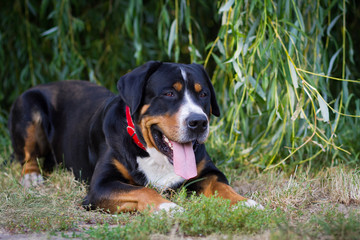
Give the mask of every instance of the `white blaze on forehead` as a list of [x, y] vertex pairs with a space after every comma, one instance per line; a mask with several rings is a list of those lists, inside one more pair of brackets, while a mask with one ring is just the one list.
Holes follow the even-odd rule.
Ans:
[[187, 81], [187, 76], [185, 70], [181, 67], [179, 67], [184, 81]]
[[[182, 115], [190, 115], [188, 114], [193, 113], [204, 114], [206, 117], [206, 115], [200, 106], [194, 102], [191, 98], [187, 89], [186, 88], [186, 82], [185, 84], [184, 99], [181, 109], [179, 110], [184, 112], [179, 114]], [[187, 78], [187, 74], [184, 68], [180, 67], [179, 67], [183, 78], [185, 83], [188, 79]]]

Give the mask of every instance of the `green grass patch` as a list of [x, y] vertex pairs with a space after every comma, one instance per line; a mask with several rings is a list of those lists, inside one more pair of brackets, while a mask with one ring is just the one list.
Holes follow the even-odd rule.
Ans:
[[243, 234], [258, 234], [265, 230], [275, 226], [275, 220], [282, 214], [281, 211], [276, 211], [269, 209], [263, 211], [242, 206], [230, 207], [229, 202], [215, 197], [209, 198], [202, 196], [193, 196], [186, 198], [184, 193], [179, 193], [173, 201], [179, 204], [184, 208], [184, 212], [177, 212], [170, 214], [163, 212], [157, 214], [145, 213], [138, 215], [129, 224], [111, 227], [107, 224], [90, 229], [81, 234], [82, 237], [97, 239], [148, 239], [150, 235], [157, 234], [174, 234], [178, 236], [195, 236], [202, 237], [214, 234], [236, 235]]

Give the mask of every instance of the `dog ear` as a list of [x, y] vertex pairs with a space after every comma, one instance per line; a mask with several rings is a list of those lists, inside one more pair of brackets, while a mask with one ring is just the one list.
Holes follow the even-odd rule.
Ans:
[[211, 97], [210, 102], [211, 104], [212, 114], [219, 118], [220, 114], [220, 110], [216, 99], [214, 88], [208, 75], [203, 66], [199, 64], [193, 63], [192, 65], [196, 66], [199, 70], [200, 69], [208, 84], [210, 91]]
[[157, 61], [149, 61], [143, 65], [136, 68], [132, 71], [126, 74], [120, 78], [117, 84], [118, 91], [120, 96], [125, 103], [130, 107], [132, 113], [136, 112], [141, 102], [145, 84], [148, 78], [159, 68], [162, 63]]

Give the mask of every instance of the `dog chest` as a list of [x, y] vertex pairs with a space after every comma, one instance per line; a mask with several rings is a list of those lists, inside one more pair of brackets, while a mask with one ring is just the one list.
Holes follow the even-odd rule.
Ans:
[[137, 158], [138, 168], [141, 172], [143, 172], [147, 179], [147, 183], [149, 183], [154, 186], [161, 189], [166, 188], [170, 188], [174, 186], [179, 184], [185, 180], [181, 177], [175, 174], [173, 165], [169, 162], [167, 157], [159, 152], [154, 148], [150, 148], [146, 150], [150, 155], [149, 157], [141, 158], [139, 157]]

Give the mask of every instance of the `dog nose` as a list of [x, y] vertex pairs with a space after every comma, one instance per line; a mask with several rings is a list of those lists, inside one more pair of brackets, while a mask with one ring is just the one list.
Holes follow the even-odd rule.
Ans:
[[186, 119], [186, 120], [188, 128], [192, 131], [196, 133], [201, 133], [205, 131], [207, 129], [208, 121], [205, 115], [197, 114], [193, 114]]

